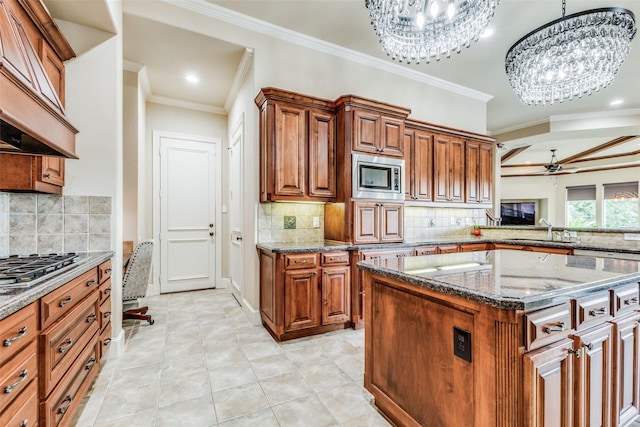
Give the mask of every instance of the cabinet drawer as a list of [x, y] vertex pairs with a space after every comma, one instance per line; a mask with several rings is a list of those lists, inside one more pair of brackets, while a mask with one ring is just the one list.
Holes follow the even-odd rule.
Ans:
[[97, 287], [97, 269], [94, 268], [47, 295], [41, 298], [41, 328], [44, 330], [64, 314], [68, 312], [87, 295]]
[[91, 345], [87, 346], [70, 369], [68, 374], [58, 385], [47, 399], [41, 402], [40, 407], [40, 424], [44, 426], [51, 427], [61, 425], [69, 425], [78, 406], [81, 402], [99, 369], [99, 365], [97, 361], [98, 346], [96, 341], [94, 340]]
[[349, 253], [346, 251], [340, 251], [338, 252], [327, 252], [321, 253], [321, 261], [322, 265], [349, 265]]
[[440, 254], [453, 253], [457, 253], [458, 251], [458, 245], [442, 245], [438, 246], [438, 253]]
[[60, 322], [41, 335], [41, 351], [43, 355], [40, 367], [40, 377], [45, 395], [48, 395], [60, 380], [79, 354], [99, 330], [99, 324], [96, 293], [77, 306]]
[[112, 299], [109, 298], [100, 304], [100, 327], [99, 329], [101, 330], [110, 322], [111, 318], [111, 300]]
[[608, 292], [600, 292], [595, 294], [572, 300], [575, 330], [582, 330], [595, 325], [609, 319], [611, 314], [610, 307], [610, 298]]
[[614, 289], [610, 290], [611, 296], [611, 314], [615, 317], [633, 310], [637, 310], [640, 308], [639, 295], [639, 285], [636, 283], [627, 285]]
[[483, 243], [471, 243], [467, 244], [461, 244], [460, 247], [460, 251], [463, 252], [470, 252], [481, 251], [490, 250], [489, 244]]
[[99, 360], [101, 360], [107, 353], [112, 340], [111, 335], [111, 325], [109, 322], [100, 334], [99, 341]]
[[411, 253], [415, 256], [420, 256], [437, 254], [438, 252], [437, 246], [422, 246], [413, 249], [413, 253]]
[[559, 340], [568, 336], [571, 330], [571, 314], [569, 301], [560, 305], [543, 309], [529, 313], [525, 315], [525, 345], [528, 350], [532, 350]]
[[37, 425], [38, 415], [37, 381], [31, 381], [19, 395], [9, 408], [2, 412], [0, 416], [0, 425], [7, 427], [29, 427]]
[[37, 317], [36, 302], [23, 308], [0, 322], [0, 356], [0, 365], [17, 353], [22, 348], [30, 342], [36, 339], [37, 333]]
[[99, 265], [98, 270], [98, 280], [100, 284], [104, 283], [105, 281], [111, 277], [112, 268], [111, 259], [108, 260]]
[[284, 255], [284, 269], [300, 269], [313, 268], [318, 265], [318, 253], [304, 253], [302, 254], [290, 254]]
[[103, 303], [108, 297], [109, 299], [112, 289], [112, 283], [110, 277], [108, 280], [100, 284], [99, 288], [100, 296], [100, 303]]
[[37, 342], [32, 342], [14, 357], [10, 360], [5, 362], [0, 369], [0, 412], [4, 410], [29, 384], [33, 379], [37, 377]]

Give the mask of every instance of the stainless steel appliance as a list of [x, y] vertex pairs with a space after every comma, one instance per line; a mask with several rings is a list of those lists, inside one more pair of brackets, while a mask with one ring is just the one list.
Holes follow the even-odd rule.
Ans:
[[392, 200], [404, 200], [405, 177], [404, 168], [404, 160], [380, 156], [375, 156], [353, 153], [352, 156], [352, 198], [359, 198]]
[[80, 256], [75, 253], [66, 253], [62, 254], [35, 255], [23, 256], [16, 256], [0, 257], [0, 287], [26, 287], [32, 285], [67, 269], [79, 260]]

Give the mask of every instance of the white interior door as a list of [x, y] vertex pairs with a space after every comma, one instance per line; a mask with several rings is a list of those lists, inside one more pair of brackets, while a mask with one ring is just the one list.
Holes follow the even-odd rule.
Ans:
[[243, 161], [243, 120], [241, 119], [239, 124], [235, 128], [230, 138], [229, 157], [230, 182], [229, 195], [230, 203], [229, 207], [230, 235], [230, 280], [232, 293], [238, 302], [242, 305], [243, 267], [243, 235], [242, 226], [243, 222], [242, 207], [243, 171], [242, 167]]
[[210, 143], [180, 137], [160, 136], [160, 166], [159, 170], [160, 192], [160, 293], [184, 291], [216, 287], [216, 246], [215, 242], [216, 220], [217, 175], [219, 171], [219, 160], [217, 156], [218, 143]]

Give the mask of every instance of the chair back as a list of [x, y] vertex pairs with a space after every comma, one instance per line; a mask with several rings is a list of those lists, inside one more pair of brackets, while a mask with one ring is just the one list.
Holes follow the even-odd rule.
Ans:
[[148, 286], [151, 268], [154, 243], [151, 239], [140, 243], [135, 248], [127, 266], [123, 279], [123, 301], [133, 300], [145, 297]]

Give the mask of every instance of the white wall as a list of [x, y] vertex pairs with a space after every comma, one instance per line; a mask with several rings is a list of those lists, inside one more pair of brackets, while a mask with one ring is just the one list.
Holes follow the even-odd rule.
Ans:
[[123, 240], [138, 243], [138, 140], [139, 114], [138, 103], [138, 78], [137, 73], [124, 70], [123, 73]]
[[[79, 131], [76, 140], [79, 160], [66, 160], [65, 183], [64, 191], [66, 195], [81, 195], [110, 196], [112, 200], [112, 213], [111, 242], [115, 255], [112, 261], [115, 266], [122, 264], [123, 199], [122, 186], [123, 169], [122, 160], [122, 136], [123, 132], [122, 117], [122, 38], [120, 34], [108, 37], [103, 42], [66, 63], [66, 113], [69, 120]], [[122, 282], [121, 268], [114, 268], [112, 275], [112, 335], [117, 338], [121, 336], [122, 300], [121, 286]], [[81, 45], [97, 31], [72, 24], [73, 30], [65, 34], [72, 46]], [[108, 2], [108, 6], [117, 27], [121, 29], [121, 2]]]
[[640, 167], [636, 168], [624, 168], [605, 171], [543, 176], [539, 177], [510, 177], [501, 179], [501, 200], [518, 199], [540, 199], [548, 201], [548, 212], [541, 212], [541, 216], [548, 218], [554, 226], [562, 227], [566, 226], [565, 216], [566, 204], [566, 188], [571, 186], [596, 185], [597, 206], [601, 206], [603, 184], [627, 182], [640, 180]]

